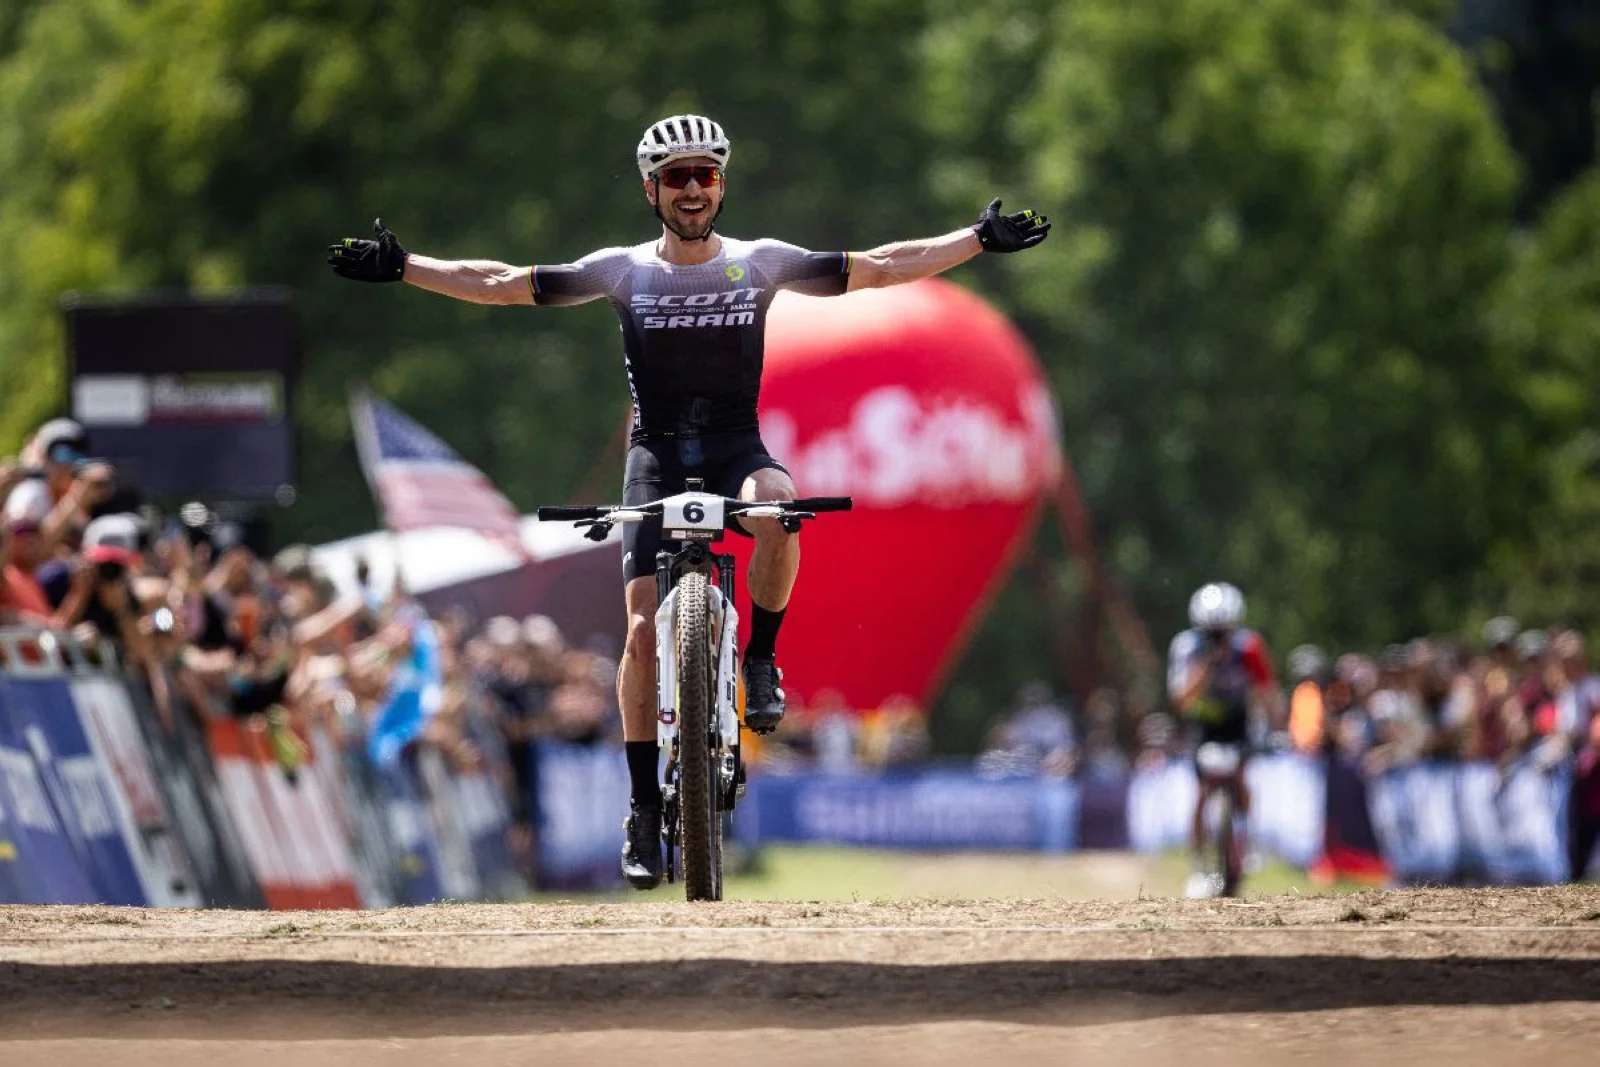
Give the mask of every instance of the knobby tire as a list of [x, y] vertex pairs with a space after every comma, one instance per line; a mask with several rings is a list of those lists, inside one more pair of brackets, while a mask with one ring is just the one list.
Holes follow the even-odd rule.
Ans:
[[1218, 869], [1222, 879], [1221, 896], [1232, 897], [1236, 895], [1241, 873], [1238, 860], [1238, 852], [1234, 839], [1235, 834], [1234, 825], [1236, 803], [1231, 784], [1221, 789], [1221, 809], [1217, 827]]
[[721, 849], [722, 821], [720, 778], [716, 764], [720, 752], [711, 742], [710, 721], [714, 696], [706, 574], [690, 571], [681, 576], [676, 586], [678, 599], [676, 626], [679, 716], [678, 726], [682, 859], [686, 896], [689, 901], [720, 900], [722, 893]]

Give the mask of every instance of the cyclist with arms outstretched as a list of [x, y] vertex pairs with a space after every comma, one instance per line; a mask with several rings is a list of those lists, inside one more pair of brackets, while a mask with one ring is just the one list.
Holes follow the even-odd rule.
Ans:
[[[328, 262], [339, 275], [361, 281], [398, 282], [476, 303], [564, 306], [605, 298], [621, 321], [625, 365], [633, 403], [633, 428], [624, 477], [623, 504], [638, 506], [684, 491], [687, 478], [702, 479], [707, 492], [748, 500], [794, 500], [796, 488], [788, 472], [762, 444], [757, 419], [766, 312], [779, 289], [824, 296], [922, 279], [952, 268], [985, 251], [1013, 252], [1039, 244], [1049, 232], [1049, 221], [1031, 210], [1002, 215], [996, 198], [973, 225], [939, 237], [888, 244], [863, 252], [812, 252], [774, 239], [742, 240], [714, 231], [724, 199], [731, 145], [720, 125], [700, 115], [678, 115], [651, 124], [635, 149], [645, 197], [662, 226], [659, 238], [639, 245], [601, 249], [569, 264], [519, 267], [491, 261], [445, 261], [407, 252], [379, 220], [373, 239], [348, 239], [329, 247]], [[655, 698], [655, 557], [662, 533], [660, 517], [624, 526], [623, 553], [627, 634], [617, 682], [633, 796], [621, 866], [630, 885], [653, 889], [662, 876], [661, 814]], [[756, 543], [748, 577], [751, 628], [742, 666], [746, 692], [746, 726], [762, 734], [775, 729], [785, 711], [774, 647], [799, 567], [799, 540], [774, 519], [740, 519]]]
[[[1237, 816], [1241, 828], [1251, 806], [1245, 777], [1253, 698], [1275, 728], [1282, 720], [1281, 698], [1271, 660], [1260, 635], [1242, 627], [1245, 605], [1241, 592], [1229, 583], [1210, 583], [1194, 593], [1188, 606], [1191, 628], [1175, 636], [1169, 649], [1168, 696], [1179, 715], [1193, 726], [1198, 787], [1190, 837], [1196, 865], [1185, 892], [1191, 896], [1210, 896], [1220, 891], [1205, 870], [1205, 801], [1211, 788], [1232, 788]], [[1238, 754], [1238, 762], [1221, 778], [1199, 757], [1207, 745], [1224, 747]]]

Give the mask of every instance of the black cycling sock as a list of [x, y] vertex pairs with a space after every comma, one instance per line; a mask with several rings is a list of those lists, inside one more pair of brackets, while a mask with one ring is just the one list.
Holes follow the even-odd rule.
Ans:
[[775, 656], [775, 643], [786, 609], [770, 611], [751, 601], [751, 635], [745, 651], [746, 658], [754, 657], [771, 658]]
[[633, 802], [642, 806], [659, 807], [661, 803], [661, 796], [658, 767], [659, 747], [657, 741], [631, 742], [625, 742], [625, 753], [630, 776]]

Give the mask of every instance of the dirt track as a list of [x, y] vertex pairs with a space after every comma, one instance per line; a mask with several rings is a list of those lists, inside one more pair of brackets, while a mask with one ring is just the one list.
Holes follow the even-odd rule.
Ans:
[[0, 908], [0, 1064], [268, 1063], [310, 1067], [364, 1063], [612, 1063], [626, 1054], [652, 1063], [1045, 1063], [1226, 1064], [1307, 1063], [1594, 1063], [1600, 1056], [1600, 888], [1526, 891], [1422, 891], [1223, 902], [1174, 901], [815, 904], [446, 906], [372, 913], [188, 913], [96, 908]]

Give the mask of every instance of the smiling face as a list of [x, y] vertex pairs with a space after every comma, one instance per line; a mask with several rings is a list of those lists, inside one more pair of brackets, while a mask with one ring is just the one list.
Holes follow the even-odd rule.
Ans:
[[720, 165], [712, 157], [704, 156], [677, 160], [658, 171], [655, 177], [644, 182], [646, 196], [667, 228], [678, 237], [685, 240], [701, 240], [708, 236], [722, 204], [725, 186]]

